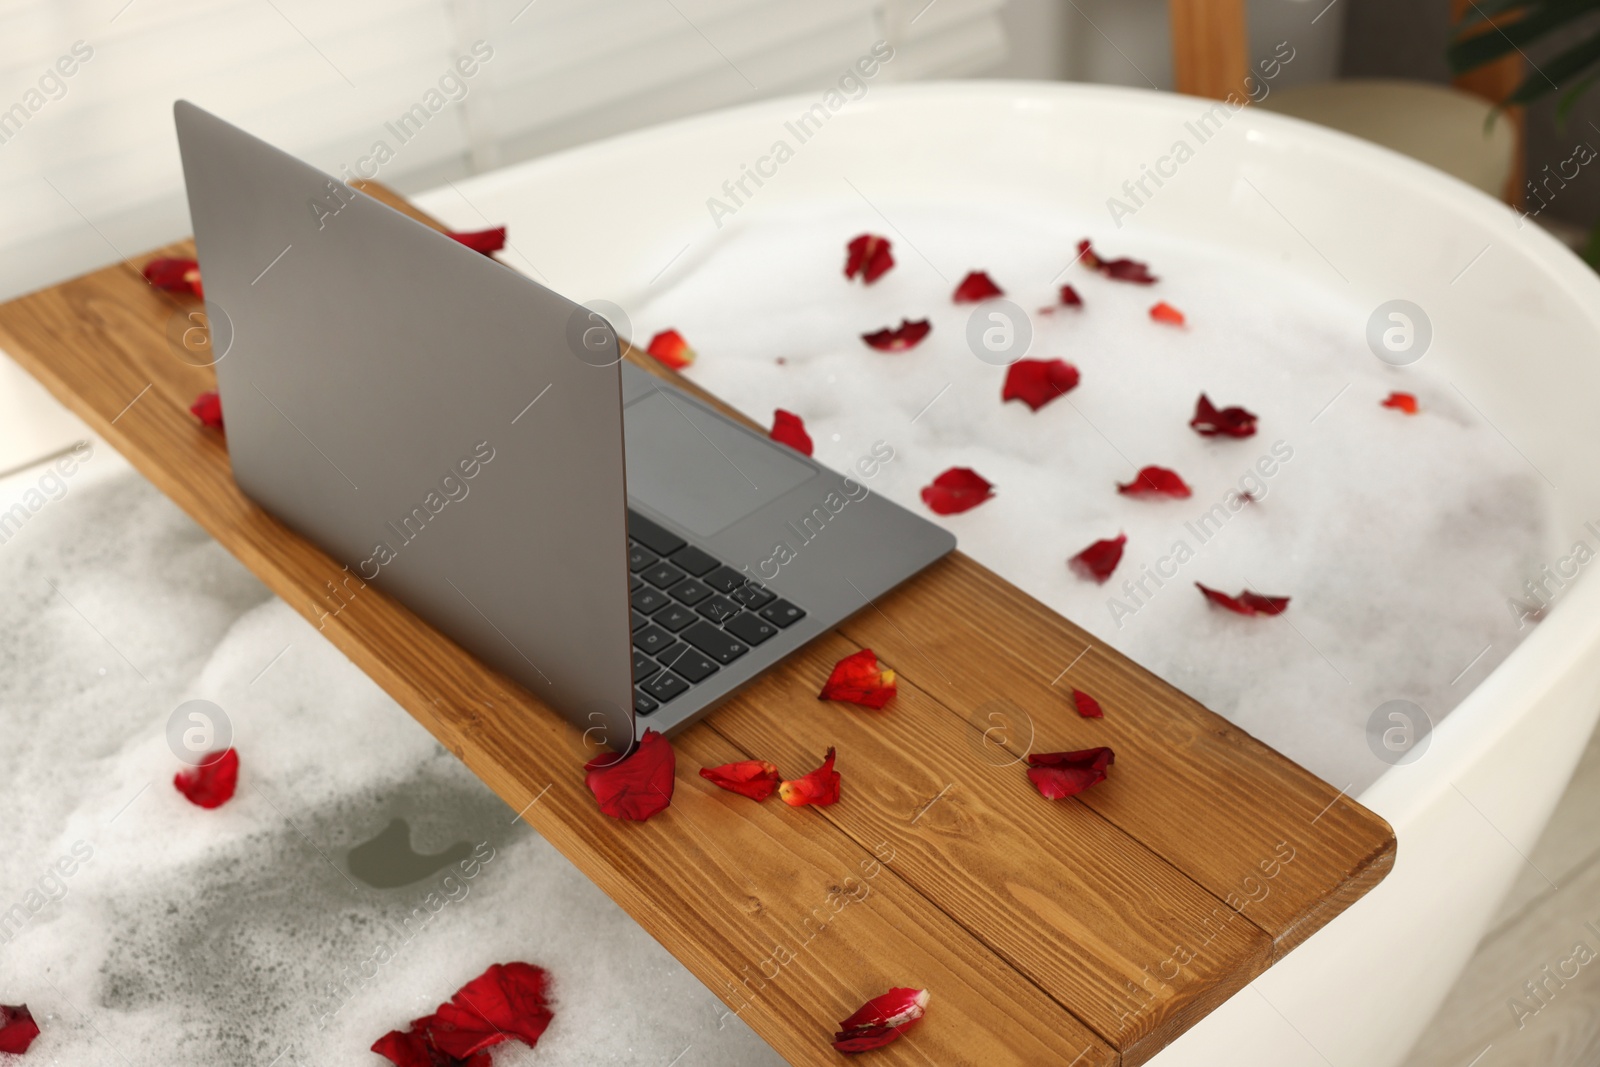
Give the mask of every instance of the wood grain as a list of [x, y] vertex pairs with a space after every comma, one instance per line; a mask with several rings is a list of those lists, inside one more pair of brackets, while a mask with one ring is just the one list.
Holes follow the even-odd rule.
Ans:
[[[481, 665], [373, 586], [340, 595], [341, 566], [248, 502], [232, 482], [223, 436], [200, 428], [185, 408], [213, 376], [175, 341], [199, 305], [151, 290], [131, 267], [120, 264], [0, 307], [0, 344], [355, 662], [792, 1063], [837, 1063], [828, 1042], [836, 1021], [893, 985], [927, 986], [935, 995], [926, 1021], [875, 1059], [885, 1064], [1141, 1064], [1377, 882], [1393, 860], [1394, 836], [1381, 820], [960, 555], [948, 559], [766, 673], [673, 741], [679, 763], [673, 806], [643, 825], [602, 817], [582, 781], [577, 733], [530, 695]], [[699, 767], [753, 756], [775, 761], [792, 777], [816, 765], [829, 745], [838, 745], [845, 800], [824, 810], [755, 803], [716, 789], [695, 774]], [[1025, 752], [1100, 745], [1118, 750], [1111, 779], [1078, 799], [1043, 801], [1018, 763]], [[902, 673], [901, 693], [884, 713], [816, 701], [832, 662], [866, 644]], [[1070, 713], [1057, 674], [1072, 662], [1066, 678], [1103, 700], [1108, 718], [1090, 723]], [[409, 205], [377, 186], [370, 193], [415, 215]], [[633, 350], [628, 357], [663, 377], [671, 374]]]
[[1173, 53], [1174, 86], [1179, 93], [1224, 100], [1231, 92], [1245, 99], [1245, 78], [1249, 71], [1247, 23], [1244, 0], [1168, 0]]

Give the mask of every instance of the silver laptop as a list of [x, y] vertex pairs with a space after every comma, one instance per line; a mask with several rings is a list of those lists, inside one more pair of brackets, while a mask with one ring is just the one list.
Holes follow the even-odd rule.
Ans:
[[345, 565], [317, 609], [333, 615], [374, 587], [387, 593], [584, 730], [586, 740], [624, 750], [648, 727], [668, 733], [695, 720], [748, 680], [953, 549], [953, 535], [868, 490], [868, 477], [893, 451], [881, 442], [846, 477], [721, 415], [685, 393], [621, 361], [618, 338], [604, 318], [190, 104], [174, 107], [235, 481], [252, 500]]

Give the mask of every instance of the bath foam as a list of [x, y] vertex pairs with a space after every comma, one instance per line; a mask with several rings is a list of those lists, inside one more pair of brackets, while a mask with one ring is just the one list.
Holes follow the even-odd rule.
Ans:
[[[426, 1013], [493, 962], [520, 959], [545, 967], [554, 976], [555, 1018], [536, 1048], [497, 1047], [496, 1065], [668, 1063], [692, 1044], [696, 1063], [777, 1065], [782, 1061], [631, 919], [524, 823], [359, 670], [104, 445], [98, 445], [92, 473], [37, 514], [18, 538], [0, 548], [1, 626], [0, 706], [5, 709], [8, 744], [0, 747], [0, 855], [6, 856], [0, 910], [22, 901], [61, 858], [90, 853], [68, 876], [48, 879], [42, 907], [0, 944], [0, 1001], [29, 1004], [43, 1031], [29, 1055], [87, 1067], [154, 1067], [177, 1063], [382, 1063], [366, 1050], [378, 1036]], [[210, 699], [227, 713], [243, 763], [236, 797], [212, 812], [188, 804], [170, 785], [178, 763], [166, 742], [166, 722], [178, 703]], [[457, 865], [400, 888], [374, 889], [350, 877], [343, 858], [350, 847], [378, 836], [395, 817], [408, 820], [414, 850], [433, 855], [463, 841], [493, 850], [469, 875]]]
[[[1364, 342], [1370, 308], [1352, 303], [1332, 270], [1321, 287], [1288, 278], [1265, 264], [1060, 211], [967, 210], [874, 198], [874, 206], [740, 217], [627, 310], [640, 337], [674, 326], [701, 355], [686, 375], [767, 426], [776, 407], [802, 415], [821, 462], [845, 471], [880, 438], [897, 452], [869, 487], [953, 530], [966, 553], [1337, 787], [1358, 794], [1388, 768], [1367, 744], [1368, 719], [1388, 699], [1414, 700], [1436, 724], [1525, 637], [1506, 606], [1541, 565], [1566, 551], [1552, 541], [1546, 483], [1450, 382], [1450, 353], [1440, 344], [1406, 369], [1379, 362]], [[953, 288], [971, 270], [985, 270], [1033, 320], [1032, 359], [1065, 358], [1083, 373], [1079, 387], [1038, 411], [999, 400], [1006, 369], [976, 359], [966, 340], [969, 317], [984, 307], [952, 303]], [[917, 491], [949, 466], [970, 466], [995, 485], [996, 497], [963, 515], [931, 517]], [[869, 287], [842, 277], [846, 241], [865, 231], [890, 237], [897, 266]], [[1202, 438], [1187, 426], [1202, 391], [1219, 406], [1242, 405], [1261, 417], [1256, 437]], [[1283, 618], [1240, 618], [1206, 604], [1195, 581], [1234, 595], [1245, 588], [1293, 598]], [[1064, 564], [1069, 555], [1122, 531], [1129, 539], [1120, 567], [1103, 587], [1076, 577]], [[1174, 468], [1195, 490], [1189, 500], [1135, 500], [1114, 491], [1148, 464]], [[1148, 286], [1112, 281], [1072, 261], [1085, 235], [1102, 256], [1146, 259], [1159, 282]], [[860, 334], [926, 316], [934, 329], [918, 348], [894, 354], [869, 350]], [[1411, 417], [1379, 405], [1392, 390], [1416, 393], [1422, 413]], [[1148, 310], [1163, 300], [1187, 316], [1184, 328], [1152, 322]], [[1086, 305], [1041, 314], [1070, 282]], [[1261, 499], [1230, 510], [1229, 497], [1243, 488]], [[1067, 663], [1038, 665], [1054, 679]]]

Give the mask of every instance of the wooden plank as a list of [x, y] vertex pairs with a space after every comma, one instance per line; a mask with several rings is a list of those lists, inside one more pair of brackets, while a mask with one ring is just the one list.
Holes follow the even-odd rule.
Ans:
[[[840, 635], [826, 635], [753, 684], [749, 699], [720, 710], [712, 721], [718, 733], [796, 773], [811, 769], [829, 746], [837, 745], [847, 801], [819, 811], [861, 844], [892, 839], [897, 848], [896, 873], [969, 926], [973, 933], [1123, 1052], [1125, 1064], [1141, 1063], [1229, 997], [1270, 963], [1272, 942], [1261, 930], [1076, 800], [1043, 803], [1019, 760], [993, 761], [979, 738], [935, 699], [902, 679], [893, 706], [878, 712], [818, 701], [815, 694], [835, 662], [858, 647]], [[1132, 787], [1115, 778], [1096, 788], [1114, 792]], [[1182, 945], [1195, 951], [1182, 966], [1163, 967], [1183, 954]]]
[[[375, 589], [349, 582], [343, 568], [254, 507], [233, 485], [223, 438], [198, 427], [184, 409], [212, 376], [177, 340], [196, 305], [152, 291], [122, 264], [0, 307], [0, 343], [342, 650], [793, 1063], [832, 1062], [830, 1027], [866, 997], [896, 984], [933, 988], [937, 1007], [911, 1037], [876, 1057], [885, 1063], [1142, 1063], [1377, 881], [1393, 858], [1393, 833], [1370, 813], [1102, 645], [1068, 672], [1108, 706], [1104, 723], [1078, 721], [1049, 680], [1092, 643], [1084, 634], [961, 555], [945, 561], [735, 694], [712, 718], [673, 739], [680, 762], [674, 806], [642, 826], [603, 818], [582, 784], [577, 734], [527, 693], [497, 676]], [[840, 745], [847, 801], [831, 808], [799, 811], [722, 794], [694, 774], [700, 765], [759, 755], [796, 774], [815, 765], [827, 744]], [[1043, 802], [1015, 763], [1030, 745], [1035, 751], [1110, 743], [1120, 755], [1111, 780], [1072, 802]], [[817, 703], [814, 694], [832, 661], [865, 643], [903, 675], [902, 696], [882, 715]], [[995, 711], [1034, 726], [1028, 738], [987, 732]], [[384, 189], [371, 193], [432, 224]], [[666, 378], [673, 375], [633, 351], [628, 357]]]
[[1168, 0], [1173, 54], [1174, 86], [1179, 93], [1224, 100], [1231, 92], [1244, 98], [1246, 93], [1244, 80], [1249, 71], [1248, 38], [1244, 0]]
[[[954, 556], [936, 565], [928, 580], [906, 585], [847, 622], [841, 629], [954, 710], [966, 709], [974, 730], [983, 730], [993, 702], [1002, 704], [1011, 728], [995, 736], [1010, 751], [1058, 751], [1107, 744], [1117, 752], [1116, 788], [1089, 790], [1081, 800], [1270, 933], [1279, 958], [1382, 879], [1394, 862], [1393, 834], [1381, 819], [1190, 698], [1174, 690], [967, 557]], [[1081, 720], [1068, 705], [1073, 686], [1095, 696], [1105, 708], [1104, 720]], [[1348, 900], [1328, 894], [1333, 885], [1355, 893]], [[953, 617], [965, 620], [958, 629], [944, 623]]]
[[[336, 598], [346, 576], [341, 566], [245, 499], [231, 479], [223, 437], [200, 428], [186, 409], [196, 390], [208, 386], [209, 371], [173, 357], [160, 324], [171, 312], [170, 302], [119, 265], [0, 307], [0, 344], [278, 594], [305, 616], [502, 798], [675, 955], [791, 1063], [836, 1063], [831, 1028], [869, 997], [896, 985], [918, 984], [936, 990], [938, 1007], [914, 1034], [876, 1057], [886, 1064], [1118, 1063], [1118, 1053], [898, 877], [892, 858], [869, 884], [868, 904], [839, 915], [840, 937], [812, 939], [804, 918], [825, 913], [876, 856], [812, 813], [724, 798], [698, 775], [697, 752], [721, 762], [747, 757], [702, 725], [676, 738], [679, 786], [671, 809], [645, 824], [623, 824], [601, 815], [583, 784], [577, 733], [525, 691], [492, 672], [373, 586]], [[780, 947], [795, 955], [774, 981], [759, 978]]]

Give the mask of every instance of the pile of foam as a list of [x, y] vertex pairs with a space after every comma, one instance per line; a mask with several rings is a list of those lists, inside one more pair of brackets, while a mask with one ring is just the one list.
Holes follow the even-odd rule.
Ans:
[[[1268, 263], [1251, 263], [1190, 245], [1110, 232], [1085, 219], [876, 201], [873, 208], [782, 216], [726, 227], [715, 247], [697, 249], [693, 267], [662, 281], [630, 313], [639, 337], [675, 326], [700, 354], [687, 375], [767, 425], [775, 407], [803, 416], [823, 462], [845, 471], [881, 437], [897, 454], [870, 487], [927, 516], [917, 491], [949, 466], [971, 467], [996, 485], [996, 496], [970, 512], [942, 519], [965, 552], [1335, 785], [1358, 793], [1387, 768], [1367, 744], [1367, 721], [1382, 702], [1404, 697], [1438, 721], [1525, 636], [1506, 605], [1548, 555], [1546, 484], [1438, 369], [1448, 358], [1437, 349], [1403, 370], [1378, 361], [1364, 341], [1371, 308], [1352, 305], [1331, 269], [1324, 288], [1295, 282]], [[976, 359], [966, 337], [973, 305], [954, 305], [950, 294], [969, 270], [985, 270], [1027, 312], [1056, 303], [1059, 283], [1072, 283], [1086, 306], [1033, 317], [1032, 358], [1064, 358], [1082, 371], [1080, 387], [1037, 412], [999, 399], [1006, 369]], [[897, 266], [869, 288], [842, 278], [846, 240], [866, 230], [893, 240]], [[1256, 437], [1204, 439], [1187, 426], [1202, 390], [1219, 406], [1240, 404], [1261, 417]], [[1153, 287], [1113, 281], [1073, 261], [1081, 237], [1094, 236], [1101, 255], [1142, 258], [1160, 279]], [[1194, 582], [1235, 594], [1246, 588], [1293, 599], [1282, 618], [1241, 618], [1207, 605]], [[1077, 577], [1065, 565], [1069, 555], [1120, 532], [1129, 535], [1123, 563], [1104, 587]], [[1132, 499], [1115, 491], [1150, 463], [1178, 470], [1195, 492], [1189, 500]], [[926, 316], [934, 327], [920, 347], [894, 355], [868, 349], [860, 334]], [[1415, 417], [1379, 405], [1392, 390], [1414, 392], [1422, 408]], [[1187, 315], [1182, 328], [1152, 322], [1147, 311], [1162, 299]], [[1258, 499], [1234, 512], [1225, 503], [1242, 490]], [[1037, 665], [1054, 677], [1067, 663]]]
[[[739, 1065], [781, 1062], [741, 1021], [728, 1019], [714, 996], [294, 612], [104, 446], [0, 548], [0, 694], [8, 742], [0, 748], [0, 848], [6, 877], [0, 888], [0, 1003], [27, 1003], [43, 1029], [27, 1060], [90, 1067], [166, 1067], [171, 1064], [382, 1064], [368, 1049], [377, 1036], [429, 1011], [492, 962], [521, 959], [547, 968], [554, 977], [555, 1019], [535, 1050], [511, 1044], [495, 1050], [495, 1064], [667, 1064], [691, 1047], [682, 1062]], [[193, 697], [213, 701], [227, 713], [243, 763], [237, 795], [213, 812], [190, 805], [171, 785], [177, 762], [165, 736], [170, 712]], [[493, 856], [468, 878], [447, 868], [406, 887], [378, 890], [349, 879], [343, 854], [396, 819], [407, 819], [416, 851], [430, 855], [465, 842]], [[0, 507], [7, 507], [39, 480], [37, 470], [0, 481]], [[379, 945], [393, 958], [374, 966]]]
[[[640, 334], [675, 325], [701, 352], [691, 376], [762, 419], [781, 406], [806, 418], [821, 460], [845, 469], [881, 438], [896, 450], [871, 487], [919, 511], [918, 489], [948, 466], [971, 466], [997, 485], [997, 497], [945, 522], [974, 557], [1337, 785], [1358, 792], [1385, 768], [1366, 745], [1365, 723], [1380, 702], [1404, 696], [1442, 718], [1520, 639], [1505, 602], [1539, 566], [1545, 516], [1540, 480], [1427, 360], [1402, 372], [1379, 364], [1362, 341], [1367, 311], [1249, 264], [1179, 246], [1105, 238], [1107, 254], [1146, 257], [1163, 280], [1149, 288], [1110, 282], [1070, 263], [1081, 223], [880, 203], [896, 227], [897, 268], [869, 290], [840, 278], [844, 240], [884, 222], [870, 210], [736, 227], [632, 316]], [[0, 851], [8, 877], [0, 899], [0, 1002], [28, 1002], [45, 1030], [30, 1056], [77, 1065], [368, 1063], [374, 1038], [427, 1011], [494, 960], [527, 959], [555, 975], [556, 1018], [536, 1050], [502, 1046], [496, 1064], [776, 1064], [777, 1058], [703, 987], [303, 621], [104, 447], [0, 549], [0, 692], [9, 742], [0, 748]], [[1084, 373], [1079, 389], [1036, 413], [998, 399], [1005, 370], [974, 358], [950, 290], [970, 268], [985, 269], [1026, 309], [1052, 302], [1059, 280], [1072, 281], [1088, 306], [1038, 318], [1032, 356], [1068, 358]], [[164, 734], [171, 710], [191, 697], [213, 700], [229, 714], [244, 766], [238, 796], [215, 812], [192, 807], [169, 784], [176, 764]], [[342, 854], [404, 817], [421, 853], [486, 841], [494, 856], [472, 877], [376, 891], [348, 880]], [[1199, 392], [1262, 416], [1256, 438], [1203, 440], [1186, 426]], [[1192, 583], [1292, 596], [1282, 618], [1239, 618], [1206, 605]], [[1176, 468], [1196, 491], [1188, 501], [1135, 501], [1114, 491], [1146, 463]], [[1099, 587], [1068, 572], [1067, 556], [1120, 530], [1130, 541], [1114, 580]], [[935, 324], [929, 341], [904, 355], [869, 351], [858, 334], [925, 315]], [[1173, 578], [1124, 591], [1182, 540], [1195, 552]], [[1395, 388], [1418, 394], [1423, 413], [1411, 418], [1378, 405]], [[1204, 526], [1200, 517], [1242, 487], [1259, 499]], [[1157, 326], [1145, 312], [1159, 298], [1182, 309], [1187, 328]], [[449, 900], [422, 925], [404, 923], [429, 891]], [[0, 483], [0, 510], [37, 481], [28, 472]], [[384, 966], [368, 964], [380, 943], [395, 951]]]

